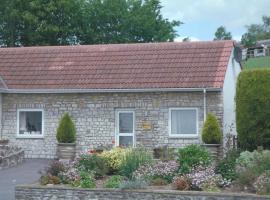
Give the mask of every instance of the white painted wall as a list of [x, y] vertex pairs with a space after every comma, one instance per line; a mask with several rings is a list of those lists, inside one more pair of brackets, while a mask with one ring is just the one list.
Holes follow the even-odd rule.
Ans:
[[223, 88], [223, 103], [224, 111], [223, 124], [223, 128], [224, 138], [228, 133], [236, 135], [236, 125], [235, 104], [235, 100], [236, 88], [237, 78], [241, 70], [240, 64], [234, 59], [234, 55], [233, 51], [232, 51], [226, 73]]

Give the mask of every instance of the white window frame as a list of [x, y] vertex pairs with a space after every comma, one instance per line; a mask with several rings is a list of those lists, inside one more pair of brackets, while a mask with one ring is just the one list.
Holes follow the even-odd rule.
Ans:
[[[198, 108], [194, 107], [171, 107], [173, 108], [169, 108], [169, 125], [168, 123], [169, 131], [169, 137], [174, 138], [198, 138], [199, 134], [199, 128], [198, 123], [199, 125], [198, 114]], [[174, 111], [175, 110], [191, 110], [196, 111], [196, 133], [194, 134], [172, 134], [171, 131], [171, 124], [172, 126], [171, 121], [172, 123], [171, 117], [172, 111]]]
[[[17, 133], [16, 137], [19, 138], [44, 138], [44, 110], [42, 109], [17, 109]], [[42, 130], [40, 135], [27, 135], [19, 134], [19, 116], [20, 112], [32, 112], [30, 111], [35, 111], [42, 112]]]
[[[135, 120], [136, 122], [135, 115], [135, 111], [132, 109], [116, 109], [115, 116], [115, 147], [118, 147], [119, 145], [119, 137], [122, 136], [132, 136], [133, 138], [133, 146], [131, 147], [136, 147], [135, 140], [136, 142], [135, 137]], [[133, 115], [133, 132], [131, 133], [118, 133], [120, 132], [119, 129], [119, 114], [122, 113], [132, 113]]]

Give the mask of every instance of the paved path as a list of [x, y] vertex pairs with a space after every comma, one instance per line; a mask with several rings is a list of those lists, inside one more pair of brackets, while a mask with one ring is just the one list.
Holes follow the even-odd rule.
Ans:
[[25, 159], [25, 160], [21, 165], [9, 169], [5, 169], [0, 171], [0, 200], [13, 200], [15, 199], [14, 194], [15, 185], [23, 184], [27, 184], [36, 182], [39, 178], [40, 176], [39, 171], [45, 167], [46, 166], [47, 166], [50, 160], [46, 159]]

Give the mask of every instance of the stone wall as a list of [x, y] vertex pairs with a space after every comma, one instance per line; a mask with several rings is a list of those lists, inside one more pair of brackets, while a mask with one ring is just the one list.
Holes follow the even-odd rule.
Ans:
[[185, 192], [169, 190], [168, 191], [152, 190], [131, 190], [129, 191], [125, 190], [103, 189], [84, 189], [72, 188], [40, 186], [17, 186], [15, 192], [15, 196], [16, 200], [51, 200], [55, 199], [60, 200], [138, 200], [153, 200], [151, 199], [160, 200], [269, 200], [270, 196], [261, 196], [249, 194], [243, 194], [218, 193], [196, 192], [191, 191]]
[[[77, 130], [77, 152], [87, 148], [95, 148], [100, 146], [113, 145], [115, 138], [115, 115], [116, 109], [123, 108], [129, 108], [134, 109], [136, 122], [135, 129], [136, 145], [141, 144], [150, 147], [159, 147], [165, 145], [172, 147], [181, 147], [188, 144], [200, 142], [200, 136], [197, 138], [170, 138], [168, 131], [168, 119], [170, 107], [194, 107], [198, 108], [199, 122], [199, 127], [200, 133], [203, 123], [203, 92], [165, 92], [163, 93], [117, 93], [59, 94], [3, 94], [3, 115], [2, 119], [3, 125], [2, 133], [4, 138], [10, 140], [10, 144], [15, 144], [22, 147], [25, 151], [26, 157], [45, 158], [51, 158], [55, 157], [57, 144], [56, 137], [56, 131], [59, 120], [65, 112], [69, 112], [74, 120]], [[29, 108], [42, 108], [44, 111], [44, 138], [40, 139], [22, 139], [16, 138], [17, 126], [17, 109], [27, 109]], [[207, 93], [207, 112], [214, 112], [222, 122], [223, 109], [222, 100], [222, 94], [218, 92]], [[144, 130], [142, 125], [145, 121], [153, 125], [151, 130]]]
[[16, 166], [22, 163], [24, 159], [24, 151], [20, 148], [16, 146], [2, 145], [0, 145], [0, 170]]

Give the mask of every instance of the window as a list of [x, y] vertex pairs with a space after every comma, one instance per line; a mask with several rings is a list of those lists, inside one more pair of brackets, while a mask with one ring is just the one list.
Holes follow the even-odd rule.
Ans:
[[43, 110], [37, 109], [19, 109], [17, 112], [17, 137], [37, 138], [39, 138], [43, 137], [43, 123], [44, 125], [43, 116]]
[[173, 137], [197, 137], [198, 135], [198, 126], [197, 109], [195, 108], [170, 108], [169, 111], [169, 135]]
[[121, 146], [126, 147], [131, 146], [131, 147], [135, 146], [134, 136], [135, 134], [134, 126], [135, 124], [135, 114], [133, 110], [123, 109], [125, 110], [117, 110], [116, 113], [116, 146]]

